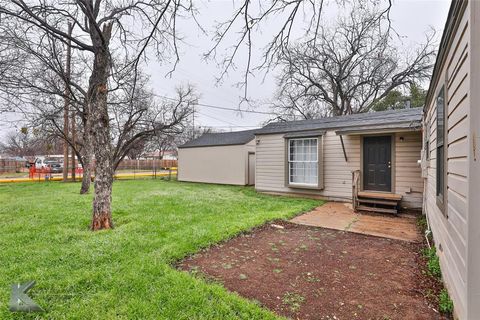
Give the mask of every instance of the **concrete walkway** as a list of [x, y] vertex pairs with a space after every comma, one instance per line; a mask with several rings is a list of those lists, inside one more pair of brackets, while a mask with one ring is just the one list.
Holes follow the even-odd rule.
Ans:
[[416, 225], [416, 216], [413, 214], [400, 214], [396, 216], [383, 214], [358, 214], [353, 211], [350, 204], [335, 202], [329, 202], [311, 211], [292, 219], [291, 222], [298, 224], [321, 227], [352, 232], [406, 241], [413, 242], [421, 242], [421, 237]]

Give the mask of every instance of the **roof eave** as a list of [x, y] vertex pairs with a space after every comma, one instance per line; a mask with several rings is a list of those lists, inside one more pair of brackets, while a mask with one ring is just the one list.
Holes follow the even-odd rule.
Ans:
[[348, 135], [371, 134], [387, 133], [406, 132], [412, 132], [421, 131], [422, 127], [421, 126], [421, 122], [417, 122], [416, 124], [408, 123], [408, 124], [392, 126], [367, 127], [353, 127], [334, 131], [338, 135]]
[[246, 145], [255, 139], [253, 139], [252, 137], [252, 139], [244, 143], [235, 143], [217, 144], [213, 144], [195, 145], [188, 146], [183, 145], [178, 147], [178, 149], [200, 148], [209, 147], [231, 146], [239, 146]]

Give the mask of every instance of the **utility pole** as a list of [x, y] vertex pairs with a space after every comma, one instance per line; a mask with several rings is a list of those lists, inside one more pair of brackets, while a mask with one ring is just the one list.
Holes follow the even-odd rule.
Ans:
[[[76, 114], [75, 109], [72, 110], [71, 129], [72, 141], [72, 145], [75, 146], [76, 140]], [[76, 179], [76, 171], [75, 173], [76, 167], [76, 156], [75, 149], [71, 147], [71, 161], [72, 165], [71, 176], [73, 181], [77, 180]]]
[[195, 139], [195, 105], [193, 105], [192, 115], [193, 119], [192, 124], [192, 139]]
[[[67, 98], [70, 94], [69, 89], [70, 84], [71, 50], [71, 43], [68, 39], [67, 46], [67, 52], [65, 72], [65, 87], [64, 110], [64, 126], [63, 131], [65, 139], [64, 144], [63, 150], [64, 154], [63, 173], [63, 182], [68, 182], [69, 155], [69, 146], [67, 140], [69, 136], [69, 99]], [[71, 37], [73, 26], [70, 22], [68, 25], [68, 35]]]

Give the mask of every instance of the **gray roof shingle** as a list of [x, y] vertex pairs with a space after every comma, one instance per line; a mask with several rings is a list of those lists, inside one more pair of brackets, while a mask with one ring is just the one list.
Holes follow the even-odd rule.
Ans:
[[197, 147], [214, 146], [237, 145], [241, 145], [245, 144], [249, 142], [255, 138], [254, 134], [255, 130], [244, 130], [246, 131], [241, 131], [221, 133], [207, 133], [178, 147], [181, 148], [188, 148]]
[[407, 128], [418, 129], [421, 125], [423, 108], [413, 108], [409, 109], [393, 110], [357, 114], [342, 116], [330, 117], [318, 119], [270, 123], [261, 129], [255, 130], [255, 135], [295, 132], [299, 131], [320, 130], [333, 129], [342, 130], [355, 127], [362, 128], [374, 127], [376, 129], [394, 129], [398, 124], [398, 128]]

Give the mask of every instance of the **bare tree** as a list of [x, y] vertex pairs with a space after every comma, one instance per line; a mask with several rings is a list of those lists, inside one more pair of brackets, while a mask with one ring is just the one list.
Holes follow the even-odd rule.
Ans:
[[[43, 44], [46, 38], [66, 45], [71, 40], [72, 55], [82, 53], [90, 63], [88, 71], [90, 75], [85, 96], [85, 114], [91, 135], [96, 164], [95, 169], [95, 190], [91, 228], [93, 230], [113, 228], [111, 213], [111, 196], [115, 155], [124, 152], [111, 140], [111, 120], [109, 115], [108, 94], [114, 90], [116, 74], [123, 71], [118, 68], [128, 69], [134, 74], [133, 87], [130, 94], [135, 94], [138, 67], [145, 58], [146, 51], [151, 49], [160, 61], [173, 55], [178, 62], [177, 43], [177, 18], [183, 14], [194, 12], [190, 1], [180, 2], [180, 0], [152, 1], [145, 2], [130, 0], [123, 1], [95, 0], [57, 1], [49, 0], [28, 1], [18, 0], [0, 0], [0, 12], [2, 29], [19, 30], [20, 37], [36, 44]], [[66, 30], [69, 23], [73, 23], [76, 27], [71, 37]], [[159, 127], [169, 125], [159, 123]]]
[[[0, 23], [0, 50], [3, 54], [0, 58], [0, 63], [3, 67], [3, 72], [0, 78], [0, 95], [3, 99], [8, 110], [23, 114], [26, 120], [34, 127], [42, 128], [47, 134], [56, 136], [67, 142], [72, 148], [84, 170], [80, 193], [87, 193], [90, 185], [90, 175], [91, 160], [93, 156], [93, 147], [91, 143], [91, 130], [87, 130], [91, 122], [87, 116], [86, 107], [88, 82], [84, 75], [89, 72], [89, 64], [91, 59], [82, 52], [76, 52], [72, 59], [72, 71], [69, 75], [66, 64], [65, 43], [59, 40], [49, 33], [45, 34], [39, 39], [40, 33], [35, 33], [29, 24], [20, 24], [15, 28], [11, 28], [13, 23]], [[78, 133], [75, 139], [71, 134], [67, 135], [63, 128], [65, 119], [58, 118], [58, 114], [63, 107], [65, 100], [70, 110], [72, 126], [75, 122], [75, 129]]]
[[46, 134], [37, 128], [32, 128], [22, 127], [22, 129], [9, 132], [6, 136], [3, 143], [0, 143], [0, 151], [12, 156], [32, 158], [38, 155], [50, 154], [59, 152], [61, 148], [61, 140], [53, 135]]
[[[123, 103], [121, 96], [115, 95], [109, 103], [113, 120], [112, 123], [112, 130], [114, 147], [113, 160], [113, 169], [115, 170], [132, 148], [139, 144], [145, 144], [159, 136], [173, 136], [180, 135], [184, 132], [187, 125], [187, 120], [198, 100], [198, 96], [192, 86], [180, 87], [176, 88], [176, 98], [159, 100], [151, 92], [141, 89], [137, 86], [133, 102], [135, 103]], [[124, 96], [126, 98], [130, 96], [127, 89]]]
[[[248, 101], [248, 83], [250, 78], [254, 76], [256, 72], [261, 71], [269, 72], [277, 66], [279, 59], [296, 39], [300, 38], [315, 45], [319, 34], [325, 24], [324, 15], [325, 8], [330, 5], [335, 6], [340, 10], [344, 10], [353, 2], [342, 0], [327, 1], [321, 0], [279, 0], [259, 1], [243, 0], [234, 3], [236, 8], [230, 18], [219, 23], [213, 36], [214, 46], [205, 54], [206, 58], [215, 59], [224, 70], [219, 77], [219, 82], [230, 70], [236, 70], [240, 64], [243, 71], [243, 79], [238, 85], [244, 88], [244, 99]], [[380, 8], [381, 14], [388, 22], [388, 32], [392, 31], [390, 20], [390, 13], [392, 6], [392, 0], [360, 0], [353, 3], [358, 3], [359, 7], [372, 5]], [[271, 38], [261, 52], [262, 57], [257, 64], [254, 59], [254, 49], [260, 45], [255, 33], [264, 30], [272, 34]], [[233, 43], [229, 42], [230, 34], [235, 34], [236, 38]], [[246, 52], [246, 60], [239, 52]], [[228, 50], [223, 50], [225, 46]]]
[[6, 136], [4, 142], [0, 144], [0, 151], [7, 154], [11, 156], [17, 156], [24, 157], [26, 156], [33, 157], [39, 153], [37, 140], [35, 136], [26, 128], [22, 128], [21, 130], [9, 132]]
[[353, 6], [351, 12], [346, 16], [339, 19], [337, 24], [330, 27], [320, 26], [314, 42], [309, 39], [298, 42], [284, 49], [279, 58], [282, 69], [279, 81], [280, 90], [278, 94], [281, 99], [274, 109], [280, 114], [289, 114], [307, 118], [316, 118], [328, 115], [342, 115], [369, 111], [372, 105], [386, 97], [392, 90], [428, 80], [432, 70], [435, 51], [433, 44], [433, 35], [427, 36], [426, 41], [407, 54], [402, 54], [394, 44], [385, 12], [369, 6], [363, 7]]

